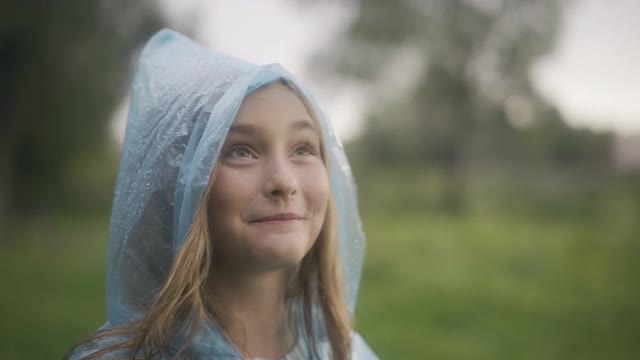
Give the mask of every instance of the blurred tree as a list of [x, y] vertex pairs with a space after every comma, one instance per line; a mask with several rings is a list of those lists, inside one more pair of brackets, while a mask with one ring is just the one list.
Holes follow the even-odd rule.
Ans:
[[107, 123], [129, 77], [131, 55], [149, 35], [162, 24], [156, 10], [151, 1], [97, 0], [67, 0], [53, 3], [42, 0], [4, 1], [0, 6], [0, 80], [2, 84], [0, 102], [0, 213], [18, 210], [32, 210], [57, 206], [65, 193], [64, 187], [70, 164], [80, 156], [99, 162], [108, 142]]
[[[518, 130], [533, 126], [549, 107], [536, 93], [529, 77], [530, 68], [535, 61], [553, 47], [561, 13], [561, 2], [554, 0], [404, 0], [397, 1], [364, 0], [355, 2], [356, 14], [343, 39], [334, 47], [320, 54], [315, 60], [315, 69], [356, 80], [374, 89], [372, 95], [375, 106], [370, 117], [371, 121], [360, 141], [367, 153], [378, 163], [397, 164], [399, 159], [435, 164], [444, 172], [447, 186], [441, 204], [449, 210], [461, 210], [464, 206], [464, 173], [467, 163], [476, 156], [501, 156], [509, 151], [504, 146], [515, 143], [509, 140]], [[396, 94], [389, 88], [400, 74], [412, 85], [407, 92]]]

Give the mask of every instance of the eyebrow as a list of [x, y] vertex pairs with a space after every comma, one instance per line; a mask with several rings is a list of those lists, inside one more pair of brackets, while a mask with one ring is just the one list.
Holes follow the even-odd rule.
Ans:
[[[318, 130], [314, 124], [308, 120], [304, 119], [300, 119], [291, 124], [290, 127], [293, 130], [299, 130], [297, 131], [308, 129], [316, 133], [319, 133]], [[232, 125], [229, 130], [229, 133], [235, 133], [246, 134], [250, 135], [257, 132], [257, 128], [253, 125], [249, 124], [245, 125], [242, 124], [238, 125]]]

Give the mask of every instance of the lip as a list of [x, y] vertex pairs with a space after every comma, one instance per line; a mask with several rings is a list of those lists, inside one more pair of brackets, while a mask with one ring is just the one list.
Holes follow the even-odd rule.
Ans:
[[252, 223], [267, 223], [286, 222], [300, 220], [302, 220], [305, 218], [301, 216], [293, 213], [280, 213], [257, 218], [249, 222]]

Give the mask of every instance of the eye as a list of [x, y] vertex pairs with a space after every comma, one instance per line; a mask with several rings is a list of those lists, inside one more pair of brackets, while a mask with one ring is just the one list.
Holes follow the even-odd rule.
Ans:
[[308, 143], [304, 143], [299, 145], [295, 148], [294, 153], [297, 156], [314, 156], [318, 154], [319, 152], [316, 147]]
[[244, 145], [234, 145], [225, 153], [226, 157], [233, 158], [251, 158], [255, 157], [251, 150], [248, 146]]

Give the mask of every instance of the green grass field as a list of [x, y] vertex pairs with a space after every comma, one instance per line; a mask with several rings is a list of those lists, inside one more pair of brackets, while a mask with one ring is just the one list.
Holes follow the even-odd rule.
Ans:
[[4, 286], [0, 300], [0, 359], [59, 359], [74, 342], [100, 325], [105, 318], [104, 289], [108, 216], [102, 217], [41, 218], [11, 222], [6, 232], [10, 238], [0, 244], [0, 281]]
[[357, 315], [358, 328], [384, 359], [633, 359], [640, 349], [636, 341], [640, 328], [639, 287], [631, 270], [639, 268], [633, 264], [638, 247], [627, 242], [636, 241], [640, 233], [635, 229], [636, 239], [609, 239], [610, 227], [600, 222], [589, 225], [489, 215], [478, 215], [463, 219], [455, 219], [414, 215], [368, 219], [369, 248]]
[[[364, 186], [363, 221], [369, 242], [356, 315], [356, 327], [373, 349], [385, 359], [640, 359], [640, 263], [640, 228], [637, 196], [623, 190], [607, 189], [606, 194], [577, 197], [593, 199], [577, 205], [563, 197], [553, 210], [535, 212], [525, 205], [503, 208], [479, 200], [464, 216], [449, 216], [430, 210], [411, 209], [386, 211], [394, 201], [372, 192]], [[100, 216], [63, 216], [22, 219], [5, 223], [0, 249], [0, 282], [5, 285], [0, 298], [0, 359], [58, 359], [79, 338], [90, 333], [104, 321], [104, 278], [108, 215]], [[403, 199], [389, 191], [391, 198]]]

